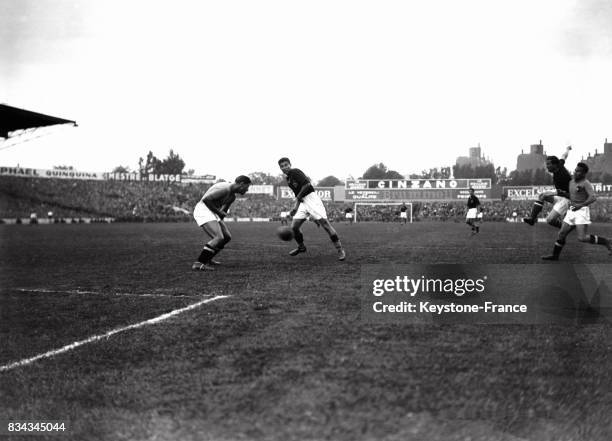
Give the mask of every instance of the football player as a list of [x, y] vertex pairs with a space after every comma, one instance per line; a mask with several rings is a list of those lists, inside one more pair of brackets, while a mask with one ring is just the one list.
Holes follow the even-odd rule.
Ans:
[[479, 212], [480, 202], [475, 193], [473, 188], [469, 188], [469, 196], [467, 200], [467, 206], [466, 223], [471, 227], [472, 235], [479, 233], [479, 226], [478, 222], [479, 218]]
[[559, 228], [562, 226], [562, 220], [567, 212], [569, 205], [569, 183], [572, 178], [570, 173], [565, 167], [565, 161], [568, 156], [572, 146], [568, 146], [560, 159], [555, 156], [548, 156], [546, 159], [546, 167], [548, 172], [552, 173], [555, 190], [541, 193], [538, 197], [538, 201], [535, 201], [530, 216], [523, 218], [523, 222], [533, 226], [537, 221], [538, 215], [542, 210], [545, 202], [553, 203], [553, 207], [546, 219], [547, 223], [552, 226]]
[[308, 177], [299, 169], [293, 168], [289, 159], [283, 156], [278, 162], [279, 167], [286, 177], [288, 185], [294, 193], [296, 200], [296, 206], [289, 212], [292, 217], [292, 227], [298, 247], [289, 253], [292, 257], [307, 251], [304, 242], [304, 238], [300, 228], [309, 216], [313, 218], [317, 225], [323, 227], [329, 236], [338, 253], [338, 259], [342, 261], [346, 259], [346, 254], [335, 230], [328, 221], [326, 211], [322, 201], [315, 191]]
[[566, 214], [553, 249], [553, 254], [541, 258], [545, 260], [558, 260], [560, 254], [569, 233], [575, 228], [578, 235], [578, 241], [605, 246], [612, 255], [612, 249], [611, 240], [604, 237], [591, 234], [587, 234], [590, 222], [590, 211], [589, 207], [596, 199], [592, 185], [586, 178], [589, 169], [586, 163], [578, 163], [574, 172], [574, 178], [570, 181], [569, 186], [570, 207]]
[[242, 175], [236, 178], [234, 183], [224, 182], [217, 183], [211, 186], [206, 192], [200, 201], [196, 204], [193, 215], [196, 222], [203, 230], [210, 239], [203, 248], [199, 256], [197, 262], [192, 263], [192, 270], [211, 270], [211, 264], [219, 264], [213, 260], [213, 257], [223, 249], [231, 239], [231, 235], [227, 226], [223, 220], [228, 214], [229, 208], [236, 198], [236, 194], [244, 195], [248, 191], [251, 181], [249, 177]]

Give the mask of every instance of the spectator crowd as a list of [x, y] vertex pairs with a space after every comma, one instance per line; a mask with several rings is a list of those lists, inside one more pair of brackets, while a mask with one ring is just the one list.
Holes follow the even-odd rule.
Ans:
[[[56, 219], [69, 218], [74, 219], [112, 217], [117, 221], [146, 222], [169, 221], [190, 221], [193, 207], [210, 185], [204, 184], [179, 185], [174, 183], [152, 182], [133, 182], [27, 178], [2, 176], [0, 180], [0, 218], [28, 218], [33, 212], [45, 217], [48, 212], [53, 212]], [[292, 200], [279, 200], [269, 195], [248, 193], [236, 200], [230, 211], [231, 218], [266, 218], [279, 221], [281, 212], [289, 212], [294, 205]], [[416, 202], [412, 203], [413, 221], [463, 221], [466, 213], [466, 201], [442, 201]], [[522, 218], [530, 213], [532, 201], [493, 200], [481, 201], [484, 221], [502, 221]], [[399, 205], [360, 205], [357, 209], [357, 220], [387, 222], [399, 220]], [[591, 208], [591, 220], [598, 222], [612, 221], [612, 198], [601, 197]], [[340, 222], [345, 221], [345, 211], [352, 203], [326, 201], [325, 204], [330, 221]], [[548, 205], [542, 215], [546, 217]]]

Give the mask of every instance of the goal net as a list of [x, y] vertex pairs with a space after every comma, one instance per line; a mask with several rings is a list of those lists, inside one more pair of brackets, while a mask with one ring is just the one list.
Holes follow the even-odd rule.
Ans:
[[[399, 202], [357, 202], [354, 204], [355, 222], [364, 221], [375, 221], [404, 222], [400, 209], [403, 203]], [[413, 221], [413, 207], [412, 203], [405, 203], [406, 207], [406, 221], [412, 223]]]

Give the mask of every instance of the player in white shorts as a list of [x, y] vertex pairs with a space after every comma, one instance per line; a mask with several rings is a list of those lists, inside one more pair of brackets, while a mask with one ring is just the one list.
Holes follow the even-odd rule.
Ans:
[[474, 189], [470, 187], [469, 192], [469, 196], [467, 202], [467, 206], [466, 223], [471, 227], [471, 231], [472, 235], [479, 233], [479, 229], [480, 227], [478, 222], [482, 217], [481, 215], [479, 218], [479, 213], [480, 201], [475, 195]]
[[292, 168], [290, 160], [284, 156], [278, 162], [281, 171], [286, 175], [287, 183], [296, 196], [296, 204], [289, 214], [293, 217], [292, 223], [292, 227], [298, 247], [289, 253], [292, 257], [307, 251], [304, 242], [304, 238], [300, 228], [309, 216], [313, 218], [317, 225], [323, 227], [328, 234], [338, 253], [338, 259], [343, 260], [347, 257], [335, 230], [328, 221], [326, 211], [322, 201], [315, 191], [310, 181], [302, 171], [296, 168]]
[[408, 208], [404, 201], [400, 207], [400, 223], [403, 223], [405, 226], [407, 223], [408, 218], [408, 214], [407, 212]]
[[541, 259], [548, 260], [557, 260], [566, 241], [566, 237], [575, 228], [578, 235], [578, 241], [605, 246], [612, 255], [612, 241], [604, 237], [591, 234], [587, 234], [590, 222], [590, 211], [589, 207], [596, 199], [592, 186], [586, 178], [589, 169], [586, 163], [578, 163], [574, 172], [574, 176], [569, 185], [570, 207], [565, 217], [554, 246], [552, 255], [544, 256]]
[[197, 261], [192, 264], [192, 270], [211, 270], [210, 263], [217, 264], [212, 259], [215, 255], [223, 249], [231, 239], [231, 235], [229, 230], [223, 219], [227, 216], [229, 208], [236, 198], [236, 194], [244, 195], [248, 191], [251, 181], [249, 177], [242, 175], [236, 178], [234, 183], [224, 182], [217, 183], [210, 187], [199, 202], [195, 206], [193, 215], [196, 222], [210, 238], [203, 248]]

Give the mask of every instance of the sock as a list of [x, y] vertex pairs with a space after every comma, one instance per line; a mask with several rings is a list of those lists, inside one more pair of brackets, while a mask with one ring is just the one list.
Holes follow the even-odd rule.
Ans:
[[607, 246], [609, 242], [607, 238], [595, 235], [590, 235], [590, 243], [594, 244], [598, 244], [602, 245]]
[[553, 255], [558, 258], [563, 248], [564, 244], [564, 242], [556, 241], [554, 245], [553, 251]]
[[301, 231], [299, 230], [294, 230], [294, 236], [297, 243], [300, 247], [304, 245], [304, 237]]
[[333, 234], [329, 236], [331, 240], [336, 249], [340, 250], [342, 247], [341, 243], [337, 234]]
[[208, 244], [204, 246], [204, 247], [198, 258], [198, 262], [205, 264], [209, 262], [210, 260], [219, 250], [212, 246]]
[[543, 207], [543, 203], [539, 202], [534, 202], [534, 206], [533, 204], [531, 215], [530, 214], [531, 219], [536, 220], [540, 212], [542, 211]]
[[562, 222], [558, 217], [554, 219], [548, 224], [550, 225], [557, 228], [561, 228], [562, 226]]

